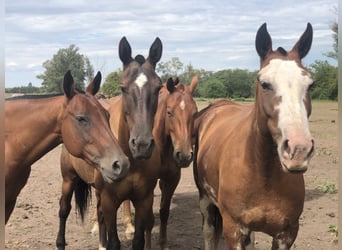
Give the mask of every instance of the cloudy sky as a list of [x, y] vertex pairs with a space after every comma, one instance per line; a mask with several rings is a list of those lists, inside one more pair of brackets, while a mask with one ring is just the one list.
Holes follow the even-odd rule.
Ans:
[[96, 71], [100, 70], [105, 78], [108, 73], [122, 67], [118, 54], [118, 43], [122, 36], [126, 36], [132, 48], [133, 55], [140, 54], [147, 56], [151, 44], [157, 36], [163, 41], [163, 53], [161, 61], [165, 62], [177, 56], [184, 65], [192, 64], [194, 68], [216, 71], [221, 69], [238, 68], [253, 70], [258, 69], [259, 59], [255, 51], [254, 42], [256, 31], [265, 22], [273, 40], [273, 49], [282, 46], [289, 51], [304, 31], [308, 22], [312, 24], [314, 31], [313, 45], [309, 54], [303, 61], [306, 66], [317, 60], [326, 60], [336, 65], [334, 61], [327, 58], [322, 54], [332, 50], [333, 41], [330, 26], [337, 18], [336, 9], [338, 5], [338, 0], [252, 0], [248, 1], [234, 0], [163, 0], [156, 1], [144, 0], [119, 0], [115, 1], [105, 0], [92, 1], [86, 0], [70, 0], [66, 1], [54, 0], [5, 0], [5, 87], [26, 86], [30, 82], [35, 86], [41, 86], [41, 80], [35, 76], [44, 72], [42, 63], [51, 58], [59, 49], [69, 47], [72, 43], [79, 47], [81, 53], [89, 58]]

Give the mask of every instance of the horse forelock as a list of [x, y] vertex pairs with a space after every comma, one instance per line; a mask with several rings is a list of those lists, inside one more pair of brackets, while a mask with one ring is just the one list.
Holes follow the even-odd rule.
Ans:
[[281, 55], [286, 56], [288, 54], [286, 50], [284, 48], [280, 47], [278, 47], [277, 50]]

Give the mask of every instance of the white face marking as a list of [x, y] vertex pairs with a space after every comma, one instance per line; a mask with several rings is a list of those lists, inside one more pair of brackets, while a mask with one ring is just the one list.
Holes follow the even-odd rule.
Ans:
[[140, 73], [138, 77], [136, 78], [135, 83], [140, 89], [147, 83], [147, 78], [145, 74], [144, 73]]
[[281, 96], [281, 101], [277, 107], [274, 107], [279, 111], [278, 118], [278, 127], [282, 130], [282, 135], [288, 137], [288, 127], [293, 131], [300, 131], [303, 137], [311, 138], [306, 110], [303, 102], [309, 85], [313, 82], [311, 78], [308, 74], [303, 74], [303, 69], [299, 67], [295, 61], [288, 61], [277, 59], [272, 59], [270, 63], [259, 72], [260, 82], [266, 82], [271, 84], [276, 96]]
[[182, 111], [183, 110], [185, 109], [185, 104], [184, 100], [182, 100], [179, 105]]

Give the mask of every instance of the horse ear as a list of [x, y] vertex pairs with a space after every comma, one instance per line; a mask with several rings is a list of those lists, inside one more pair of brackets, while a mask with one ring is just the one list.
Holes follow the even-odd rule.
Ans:
[[63, 87], [64, 93], [68, 99], [70, 99], [74, 96], [76, 92], [75, 91], [75, 87], [74, 80], [71, 74], [71, 72], [69, 69], [64, 76], [63, 83]]
[[90, 82], [86, 89], [86, 92], [91, 93], [89, 94], [95, 95], [98, 91], [100, 88], [102, 77], [101, 73], [99, 72], [101, 71], [98, 71], [95, 77], [91, 83]]
[[148, 58], [151, 63], [154, 67], [154, 69], [157, 63], [161, 58], [162, 52], [162, 44], [161, 40], [157, 37], [151, 46], [149, 51], [149, 55]]
[[133, 59], [131, 55], [132, 53], [131, 47], [130, 46], [126, 38], [127, 37], [122, 37], [122, 38], [119, 43], [119, 55], [120, 59], [123, 63], [124, 67], [128, 65]]
[[294, 46], [292, 50], [292, 51], [296, 51], [298, 54], [300, 59], [304, 58], [306, 56], [310, 49], [312, 44], [313, 35], [313, 31], [312, 26], [309, 22], [305, 31], [302, 35], [298, 41]]
[[174, 83], [174, 85], [176, 85], [180, 82], [179, 77], [176, 77], [176, 79]]
[[167, 83], [166, 83], [168, 91], [171, 93], [173, 93], [175, 90], [175, 84], [171, 76], [169, 79], [168, 77]]
[[190, 94], [194, 94], [193, 93], [197, 86], [199, 81], [198, 75], [196, 74], [192, 79], [191, 83], [190, 84], [187, 88], [187, 90]]
[[261, 59], [265, 59], [266, 55], [270, 52], [272, 51], [272, 41], [270, 36], [267, 30], [266, 23], [264, 23], [259, 29], [257, 32], [255, 42], [256, 50]]

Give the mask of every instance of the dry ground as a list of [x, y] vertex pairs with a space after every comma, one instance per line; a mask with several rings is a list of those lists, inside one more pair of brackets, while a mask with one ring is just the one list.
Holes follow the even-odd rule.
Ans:
[[[293, 248], [304, 250], [338, 250], [334, 233], [334, 227], [337, 223], [337, 214], [338, 208], [337, 194], [332, 192], [337, 188], [338, 160], [337, 153], [337, 103], [327, 102], [314, 102], [313, 111], [310, 121], [311, 129], [316, 141], [316, 152], [309, 170], [305, 173], [306, 187], [306, 198], [304, 210], [300, 220], [300, 229], [297, 239]], [[16, 207], [5, 229], [5, 249], [55, 249], [55, 240], [58, 229], [58, 204], [61, 188], [61, 178], [59, 166], [60, 145], [41, 159], [32, 166], [32, 172], [28, 182], [18, 198]], [[199, 212], [197, 191], [192, 176], [192, 167], [182, 170], [182, 178], [174, 196], [171, 208], [169, 231], [170, 249], [188, 250], [193, 249], [204, 249], [201, 232], [201, 217]], [[69, 249], [73, 250], [84, 249], [94, 250], [99, 248], [97, 237], [92, 237], [90, 233], [93, 211], [94, 201], [83, 225], [73, 209], [70, 214], [66, 234]], [[160, 196], [159, 190], [156, 188], [154, 209], [156, 220], [156, 225], [153, 231], [153, 249], [159, 249], [157, 244], [159, 217], [158, 213]], [[255, 245], [257, 249], [270, 249], [271, 238], [257, 232]], [[118, 225], [123, 249], [130, 249], [130, 242], [125, 239], [120, 219]]]

